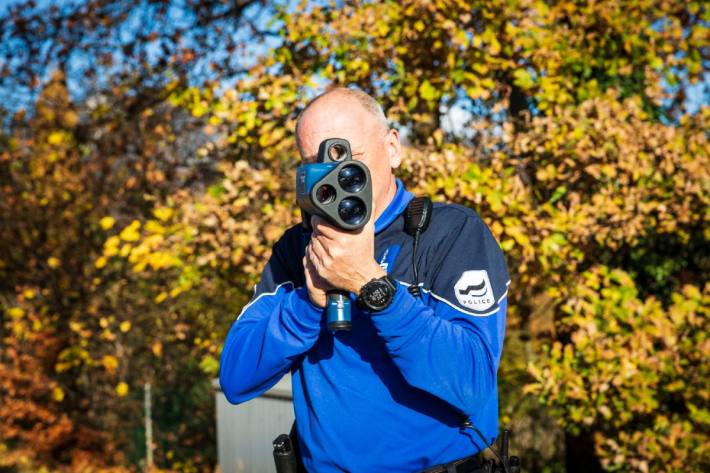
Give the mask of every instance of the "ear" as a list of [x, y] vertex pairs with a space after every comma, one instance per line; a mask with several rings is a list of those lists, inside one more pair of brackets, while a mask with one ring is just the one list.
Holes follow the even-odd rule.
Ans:
[[391, 168], [396, 168], [400, 165], [401, 161], [401, 146], [399, 134], [396, 129], [390, 129], [385, 137], [385, 144], [387, 155], [389, 162]]

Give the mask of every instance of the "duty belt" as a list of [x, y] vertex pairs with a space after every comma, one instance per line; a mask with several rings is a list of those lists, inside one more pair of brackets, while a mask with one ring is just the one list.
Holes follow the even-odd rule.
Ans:
[[421, 471], [420, 473], [484, 473], [486, 470], [480, 460], [478, 454], [463, 458], [444, 464], [438, 465]]

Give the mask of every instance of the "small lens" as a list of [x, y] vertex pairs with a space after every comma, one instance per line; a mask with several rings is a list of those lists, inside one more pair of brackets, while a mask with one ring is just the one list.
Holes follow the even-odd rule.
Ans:
[[349, 165], [341, 169], [338, 175], [338, 181], [340, 185], [346, 192], [353, 193], [360, 192], [365, 185], [366, 177], [364, 172], [359, 166]]
[[329, 156], [332, 161], [342, 161], [346, 157], [347, 153], [345, 147], [341, 144], [336, 143], [336, 144], [331, 145], [328, 151]]
[[349, 197], [342, 200], [339, 205], [338, 210], [340, 218], [346, 223], [350, 225], [355, 225], [359, 224], [364, 220], [366, 213], [366, 207], [362, 200], [353, 197]]
[[331, 203], [335, 200], [336, 194], [336, 190], [330, 185], [325, 184], [319, 187], [316, 192], [316, 198], [320, 204], [327, 204]]

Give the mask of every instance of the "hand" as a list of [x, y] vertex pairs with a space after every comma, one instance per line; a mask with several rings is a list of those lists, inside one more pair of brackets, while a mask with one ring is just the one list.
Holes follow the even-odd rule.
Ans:
[[348, 231], [342, 230], [332, 225], [319, 216], [314, 216], [310, 219], [313, 230], [311, 240], [306, 250], [306, 258], [307, 262], [327, 286], [340, 289], [358, 294], [363, 285], [373, 279], [387, 274], [374, 259], [374, 218], [370, 220], [363, 228], [355, 231]]
[[309, 258], [309, 245], [306, 249], [306, 255], [303, 259], [303, 263], [305, 278], [310, 300], [315, 305], [322, 308], [325, 307], [327, 299], [326, 292], [335, 288], [328, 285], [318, 274]]

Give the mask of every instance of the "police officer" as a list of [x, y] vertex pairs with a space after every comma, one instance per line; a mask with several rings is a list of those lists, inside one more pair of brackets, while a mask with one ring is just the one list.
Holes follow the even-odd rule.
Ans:
[[[471, 471], [473, 456], [487, 446], [480, 437], [461, 423], [464, 418], [492, 444], [497, 435], [498, 400], [496, 375], [502, 350], [509, 278], [502, 252], [486, 225], [474, 211], [459, 205], [434, 204], [431, 225], [421, 236], [415, 259], [421, 285], [418, 298], [407, 289], [413, 281], [412, 237], [404, 231], [404, 211], [413, 196], [391, 172], [400, 164], [401, 150], [398, 132], [389, 128], [379, 104], [365, 93], [339, 87], [315, 98], [299, 117], [296, 129], [298, 145], [303, 162], [314, 161], [320, 142], [331, 137], [348, 139], [354, 157], [370, 168], [373, 184], [373, 217], [363, 229], [353, 232], [342, 231], [316, 216], [312, 218], [312, 234], [299, 225], [289, 228], [275, 245], [252, 298], [229, 331], [221, 356], [220, 379], [222, 390], [231, 403], [241, 403], [262, 394], [287, 373], [291, 373], [300, 459], [308, 472], [364, 472]], [[326, 292], [333, 287], [352, 292], [352, 330], [329, 332], [324, 319]]]

